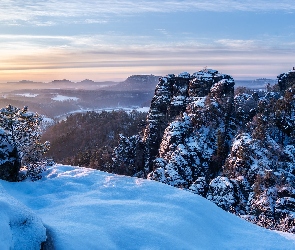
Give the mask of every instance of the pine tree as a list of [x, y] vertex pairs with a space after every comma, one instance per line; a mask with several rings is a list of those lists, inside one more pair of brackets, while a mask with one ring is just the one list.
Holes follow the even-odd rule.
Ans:
[[119, 144], [114, 150], [113, 163], [111, 172], [118, 174], [121, 174], [130, 176], [137, 175], [142, 176], [144, 167], [143, 148], [143, 143], [139, 135], [135, 135], [130, 137], [126, 137], [120, 134]]
[[[6, 106], [8, 107], [0, 109], [0, 127], [4, 130], [7, 135], [15, 153], [15, 162], [16, 172], [18, 175], [22, 167], [24, 171], [21, 178], [22, 179], [28, 176], [35, 180], [40, 178], [40, 172], [42, 172], [42, 164], [40, 163], [41, 157], [49, 148], [49, 142], [41, 143], [41, 131], [40, 124], [43, 118], [37, 114], [28, 111], [27, 107], [20, 109], [11, 105]], [[14, 180], [18, 177], [14, 176]]]

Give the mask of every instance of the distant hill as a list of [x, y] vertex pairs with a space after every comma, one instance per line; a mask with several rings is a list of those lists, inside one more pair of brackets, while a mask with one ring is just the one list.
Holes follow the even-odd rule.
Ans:
[[36, 82], [28, 80], [23, 80], [16, 82], [9, 82], [0, 84], [0, 92], [6, 92], [15, 90], [30, 89], [75, 89], [92, 90], [103, 89], [119, 91], [130, 91], [138, 90], [141, 91], [154, 91], [157, 84], [160, 76], [156, 76], [151, 74], [152, 75], [135, 75], [129, 76], [126, 80], [121, 82], [109, 81], [102, 81], [100, 82], [89, 79], [85, 79], [79, 82], [74, 82], [70, 80], [66, 79], [57, 79], [47, 83], [43, 82]]
[[277, 83], [277, 80], [275, 79], [259, 78], [260, 79], [250, 80], [235, 80], [235, 84], [237, 87], [241, 86], [254, 89], [259, 89], [263, 88], [265, 89], [267, 84], [273, 85]]
[[112, 86], [112, 89], [123, 90], [138, 91], [136, 90], [143, 91], [154, 91], [155, 88], [159, 80], [160, 76], [150, 75], [133, 75], [131, 76], [130, 76], [124, 81], [114, 86]]
[[36, 82], [27, 80], [23, 80], [16, 82], [14, 82], [0, 83], [0, 92], [7, 92], [16, 90], [41, 89], [76, 89], [91, 90], [95, 90], [105, 88], [107, 88], [111, 86], [119, 84], [119, 82], [108, 81], [96, 82], [92, 80], [86, 79], [80, 82], [75, 82], [65, 79], [61, 79], [63, 80], [54, 80], [50, 82], [47, 83], [43, 82]]
[[111, 86], [116, 85], [119, 83], [117, 82], [110, 81], [96, 82], [95, 81], [88, 79], [86, 79], [80, 82], [73, 82], [69, 80], [65, 79], [61, 80], [55, 80], [49, 83], [48, 82], [47, 88], [53, 88], [70, 89], [74, 89], [91, 90], [95, 90], [103, 88], [107, 88]]
[[25, 106], [29, 106], [30, 110], [47, 116], [52, 118], [64, 116], [70, 113], [91, 110], [114, 108], [124, 108], [149, 106], [154, 93], [154, 90], [158, 82], [159, 77], [152, 75], [132, 75], [122, 82], [111, 82], [113, 81], [98, 82], [88, 79], [83, 80], [80, 82], [73, 82], [67, 79], [56, 80], [46, 83], [24, 80], [17, 82], [11, 82], [4, 84], [0, 84], [0, 92], [3, 92], [0, 96], [0, 107], [4, 107], [9, 104], [19, 107]]

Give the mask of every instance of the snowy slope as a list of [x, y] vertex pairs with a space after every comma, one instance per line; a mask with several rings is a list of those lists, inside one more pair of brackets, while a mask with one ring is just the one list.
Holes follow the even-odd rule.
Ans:
[[46, 230], [42, 223], [42, 221], [29, 209], [12, 197], [6, 192], [0, 184], [0, 249], [2, 250], [11, 249], [15, 250], [30, 249], [36, 249], [40, 246], [41, 242], [45, 241], [46, 237]]
[[[205, 199], [192, 193], [157, 182], [135, 178], [113, 175], [89, 169], [66, 166], [53, 166], [48, 170], [44, 179], [36, 182], [9, 183], [4, 181], [0, 181], [6, 192], [20, 201], [33, 210], [42, 220], [52, 238], [56, 249], [192, 249], [295, 249], [295, 239], [289, 234], [281, 234], [258, 227], [222, 210], [212, 203]], [[4, 223], [0, 218], [0, 224]]]

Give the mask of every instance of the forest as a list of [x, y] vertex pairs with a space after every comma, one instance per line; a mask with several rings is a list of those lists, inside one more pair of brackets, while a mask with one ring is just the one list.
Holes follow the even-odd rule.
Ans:
[[70, 115], [64, 120], [59, 122], [53, 126], [48, 128], [42, 136], [42, 141], [50, 141], [51, 147], [45, 156], [48, 158], [53, 158], [53, 160], [60, 163], [78, 166], [88, 167], [105, 171], [112, 172], [112, 162], [113, 150], [118, 144], [120, 135], [129, 136], [133, 135], [135, 133], [141, 133], [145, 127], [146, 117], [147, 113], [135, 111], [128, 112], [121, 110], [119, 111], [113, 111], [109, 112], [105, 111], [99, 112], [89, 112]]

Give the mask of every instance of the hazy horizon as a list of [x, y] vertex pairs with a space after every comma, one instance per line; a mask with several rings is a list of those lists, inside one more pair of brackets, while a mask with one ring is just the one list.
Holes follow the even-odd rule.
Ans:
[[207, 66], [238, 79], [274, 78], [281, 73], [286, 72], [294, 67], [295, 49], [294, 2], [290, 0], [271, 0], [266, 2], [262, 0], [216, 0], [214, 3], [202, 0], [183, 0], [158, 1], [128, 0], [120, 1], [60, 0], [41, 1], [33, 0], [0, 1], [0, 83], [15, 82], [25, 79], [38, 82], [49, 82], [56, 79], [68, 79], [74, 82], [81, 81], [86, 78], [96, 81], [123, 81], [130, 75], [143, 74], [165, 75], [171, 73], [177, 74], [184, 71], [193, 73]]
[[[59, 82], [67, 81], [75, 83], [79, 83], [84, 81], [87, 80], [99, 83], [110, 82], [119, 83], [125, 81], [129, 76], [136, 75], [142, 75], [140, 74], [131, 74], [125, 78], [111, 79], [96, 79], [98, 80], [87, 78], [87, 77], [76, 80], [70, 78], [58, 79], [51, 79], [42, 81], [34, 80], [29, 79], [11, 80], [5, 82], [0, 80], [0, 84], [15, 83], [22, 83], [26, 84], [33, 83], [31, 84], [38, 83], [45, 83], [43, 84], [50, 83], [56, 81], [61, 81]], [[235, 77], [231, 75], [234, 79], [236, 81], [254, 81], [260, 79], [272, 80], [276, 80], [277, 76], [273, 77], [274, 78], [263, 77], [263, 76], [255, 78], [256, 77], [242, 78], [235, 78]], [[146, 74], [141, 74], [144, 75], [152, 75], [162, 77], [166, 76], [169, 74], [173, 74], [177, 75], [179, 73], [183, 73], [181, 72], [171, 72], [164, 75]], [[193, 72], [187, 72], [190, 73], [195, 73]], [[285, 72], [280, 72], [283, 73]]]

